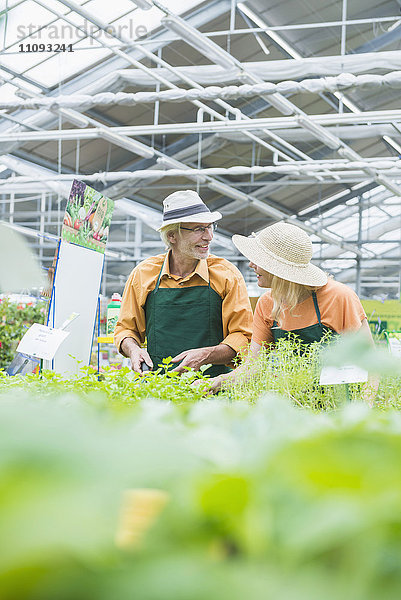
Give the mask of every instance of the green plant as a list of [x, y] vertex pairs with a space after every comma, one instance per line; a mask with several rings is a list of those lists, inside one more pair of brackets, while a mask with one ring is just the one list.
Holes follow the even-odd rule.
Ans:
[[[242, 600], [309, 599], [398, 600], [400, 594], [401, 524], [399, 509], [401, 498], [399, 467], [401, 456], [401, 420], [395, 412], [380, 413], [354, 403], [342, 411], [317, 414], [295, 408], [275, 395], [265, 396], [252, 404], [216, 398], [189, 404], [184, 412], [177, 404], [146, 399], [119, 417], [88, 403], [86, 394], [42, 395], [5, 388], [0, 396], [0, 586], [3, 600], [47, 600], [72, 598], [106, 600], [136, 596], [145, 600]], [[135, 542], [124, 549], [115, 546], [123, 490], [158, 489], [167, 494], [167, 504], [152, 523], [145, 519], [151, 507], [133, 507], [130, 522]]]
[[[97, 406], [109, 407], [114, 410], [128, 409], [143, 400], [149, 398], [157, 399], [171, 402], [185, 406], [202, 399], [203, 387], [192, 387], [192, 382], [201, 376], [190, 370], [180, 378], [178, 373], [170, 370], [170, 359], [164, 359], [164, 365], [155, 372], [149, 372], [143, 377], [136, 375], [127, 367], [117, 370], [107, 367], [99, 376], [94, 366], [83, 367], [77, 377], [67, 379], [56, 373], [44, 370], [39, 374], [10, 377], [0, 371], [0, 391], [8, 389], [28, 390], [33, 394], [37, 393], [44, 397], [59, 395], [63, 395], [67, 392], [74, 394], [78, 394], [90, 404], [94, 401]], [[206, 386], [208, 379], [204, 377]]]
[[29, 326], [35, 323], [43, 323], [45, 317], [47, 304], [43, 302], [33, 305], [12, 302], [7, 299], [3, 299], [0, 303], [0, 369], [5, 369], [14, 357], [17, 346]]

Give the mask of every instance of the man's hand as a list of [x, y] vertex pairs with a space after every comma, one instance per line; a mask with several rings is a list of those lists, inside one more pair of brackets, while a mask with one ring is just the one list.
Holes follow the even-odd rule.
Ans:
[[150, 369], [153, 367], [153, 363], [146, 349], [136, 346], [131, 348], [129, 354], [129, 358], [131, 362], [131, 368], [133, 371], [143, 375], [142, 366], [143, 368], [143, 363], [146, 363]]
[[146, 349], [139, 346], [137, 342], [132, 338], [125, 338], [121, 344], [121, 349], [124, 355], [130, 359], [131, 365], [131, 369], [136, 372], [142, 375], [143, 373], [142, 369], [143, 363], [147, 364], [149, 368], [153, 368], [153, 363]]
[[201, 366], [210, 362], [209, 360], [213, 347], [205, 347], [203, 348], [193, 349], [187, 350], [183, 352], [172, 358], [172, 362], [174, 363], [182, 361], [180, 365], [176, 367], [173, 371], [179, 372], [181, 374], [187, 371], [186, 367], [192, 368], [197, 372]]

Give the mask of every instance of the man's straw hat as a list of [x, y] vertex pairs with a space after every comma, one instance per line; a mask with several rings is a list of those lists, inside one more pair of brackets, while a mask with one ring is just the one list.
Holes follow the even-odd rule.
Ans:
[[312, 256], [312, 244], [310, 238], [302, 229], [289, 223], [279, 222], [267, 227], [261, 231], [257, 235], [253, 234], [249, 237], [242, 236], [237, 234], [232, 237], [233, 242], [240, 252], [253, 263], [272, 274], [285, 280], [300, 284], [319, 287], [325, 285], [328, 280], [327, 275], [319, 268], [310, 263]]
[[222, 218], [222, 216], [218, 211], [211, 212], [196, 192], [192, 190], [181, 190], [170, 194], [163, 202], [163, 221], [158, 230], [158, 231], [167, 225], [179, 223], [212, 223]]

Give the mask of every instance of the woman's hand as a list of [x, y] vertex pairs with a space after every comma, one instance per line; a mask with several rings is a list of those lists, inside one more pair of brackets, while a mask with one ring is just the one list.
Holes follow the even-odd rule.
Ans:
[[203, 395], [209, 395], [217, 393], [220, 389], [224, 378], [220, 375], [210, 379], [206, 380], [199, 379], [194, 381], [191, 385], [193, 387], [197, 387], [201, 386], [204, 388]]

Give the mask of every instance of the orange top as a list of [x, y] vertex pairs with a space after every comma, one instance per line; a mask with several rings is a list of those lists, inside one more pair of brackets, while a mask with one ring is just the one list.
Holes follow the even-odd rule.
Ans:
[[[224, 338], [222, 342], [237, 352], [250, 341], [252, 332], [252, 311], [243, 277], [239, 270], [231, 263], [225, 259], [211, 255], [206, 259], [199, 260], [194, 272], [183, 278], [170, 273], [168, 257], [165, 261], [166, 253], [146, 259], [134, 268], [128, 279], [124, 290], [119, 318], [114, 333], [114, 341], [119, 351], [123, 339], [127, 337], [134, 338], [138, 344], [144, 343], [146, 325], [144, 308], [148, 294], [155, 288], [160, 270], [163, 266], [159, 288], [171, 288], [190, 287], [209, 284], [209, 277], [211, 288], [222, 297], [222, 321]], [[192, 332], [188, 331], [188, 337]]]
[[[343, 333], [349, 331], [356, 331], [360, 329], [362, 321], [367, 317], [358, 297], [352, 289], [342, 283], [329, 279], [328, 283], [317, 290], [316, 295], [321, 317], [321, 322], [338, 333]], [[269, 290], [259, 298], [255, 310], [252, 340], [258, 344], [275, 341], [271, 329], [273, 325], [272, 313], [273, 303]], [[318, 322], [312, 295], [294, 308], [291, 315], [288, 310], [281, 313], [279, 327], [284, 330], [291, 331], [313, 325]]]

